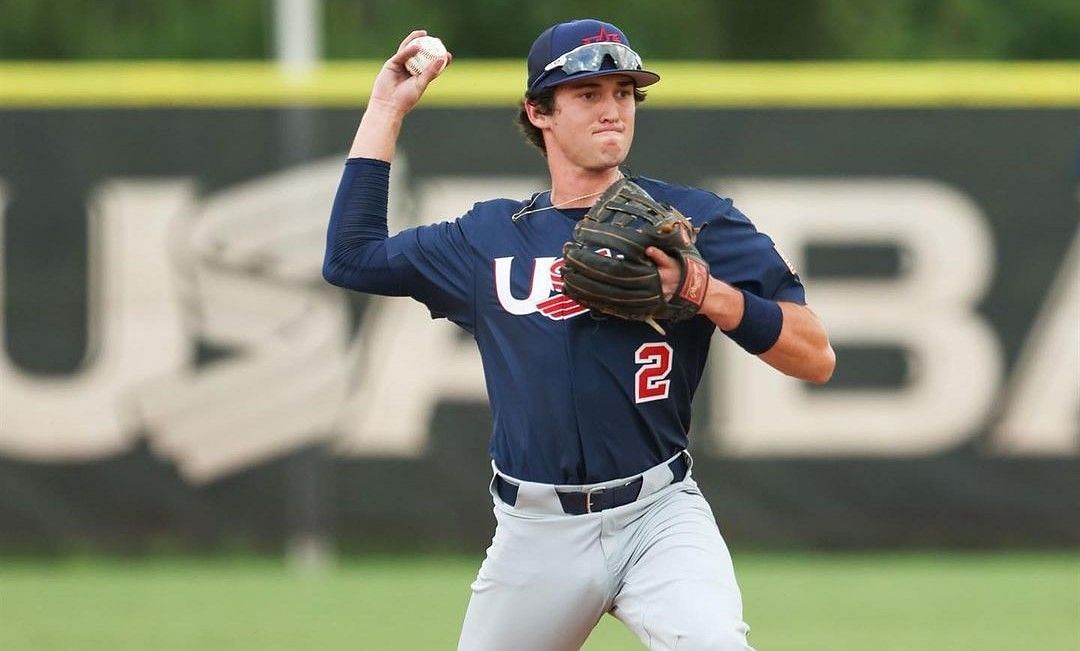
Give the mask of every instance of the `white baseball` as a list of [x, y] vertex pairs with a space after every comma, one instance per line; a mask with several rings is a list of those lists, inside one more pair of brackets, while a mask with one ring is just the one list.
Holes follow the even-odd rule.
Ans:
[[412, 75], [416, 76], [420, 74], [434, 61], [446, 55], [447, 51], [443, 43], [439, 38], [431, 36], [422, 36], [413, 41], [421, 46], [419, 52], [413, 56], [406, 62], [405, 67]]

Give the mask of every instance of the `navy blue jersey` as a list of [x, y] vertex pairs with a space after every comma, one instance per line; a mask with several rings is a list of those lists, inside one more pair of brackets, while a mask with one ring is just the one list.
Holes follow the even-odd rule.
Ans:
[[[518, 479], [555, 484], [586, 484], [634, 475], [663, 461], [688, 445], [692, 399], [703, 372], [715, 324], [703, 316], [665, 326], [665, 337], [646, 324], [593, 313], [561, 294], [561, 248], [586, 210], [552, 210], [548, 192], [536, 196], [529, 209], [549, 208], [511, 219], [530, 202], [500, 199], [477, 203], [467, 214], [453, 221], [408, 229], [385, 240], [385, 255], [377, 272], [387, 277], [375, 287], [368, 283], [338, 283], [364, 291], [410, 296], [424, 303], [435, 317], [446, 317], [472, 334], [480, 349], [494, 421], [489, 451], [501, 471]], [[632, 179], [658, 200], [675, 206], [701, 228], [697, 244], [714, 277], [769, 299], [805, 303], [803, 285], [773, 246], [728, 200], [703, 190], [636, 176]], [[344, 179], [339, 201], [356, 203], [359, 184], [347, 188]], [[331, 220], [331, 231], [349, 226]]]

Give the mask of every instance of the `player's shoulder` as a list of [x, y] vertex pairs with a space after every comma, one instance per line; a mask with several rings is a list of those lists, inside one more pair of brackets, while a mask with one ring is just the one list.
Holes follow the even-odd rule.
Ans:
[[454, 222], [462, 238], [474, 249], [482, 252], [494, 250], [511, 237], [516, 226], [513, 216], [525, 210], [535, 198], [520, 200], [502, 197], [477, 202]]
[[495, 218], [501, 216], [506, 216], [511, 214], [522, 207], [529, 202], [529, 198], [523, 200], [508, 198], [499, 197], [501, 198], [493, 198], [481, 201], [475, 203], [469, 213], [484, 218]]
[[467, 225], [475, 225], [490, 228], [495, 225], [504, 223], [508, 225], [511, 223], [511, 217], [527, 207], [530, 203], [535, 201], [536, 195], [529, 199], [493, 198], [475, 203], [469, 211], [459, 219]]
[[725, 220], [733, 217], [737, 220], [747, 219], [733, 207], [733, 200], [706, 189], [642, 176], [636, 176], [631, 179], [642, 187], [656, 200], [673, 206], [689, 218], [696, 224], [701, 225], [719, 220]]
[[650, 193], [656, 200], [663, 200], [667, 198], [675, 198], [700, 201], [724, 201], [724, 199], [712, 192], [699, 187], [681, 184], [645, 176], [636, 175], [631, 177], [633, 181]]

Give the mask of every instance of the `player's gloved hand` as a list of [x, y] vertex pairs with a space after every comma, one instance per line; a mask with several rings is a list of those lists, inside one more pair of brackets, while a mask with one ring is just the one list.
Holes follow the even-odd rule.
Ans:
[[[574, 229], [573, 240], [563, 245], [565, 264], [561, 270], [564, 282], [563, 293], [593, 310], [622, 318], [653, 322], [660, 320], [679, 321], [693, 317], [700, 309], [705, 297], [709, 279], [709, 270], [695, 246], [696, 232], [689, 220], [673, 207], [658, 203], [639, 186], [628, 179], [622, 179], [606, 190]], [[679, 282], [670, 297], [665, 297], [658, 267], [644, 252], [652, 245], [677, 260], [680, 268]]]

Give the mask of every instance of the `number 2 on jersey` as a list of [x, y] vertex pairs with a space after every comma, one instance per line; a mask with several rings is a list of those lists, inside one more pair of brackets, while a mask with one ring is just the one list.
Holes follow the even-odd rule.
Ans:
[[635, 362], [641, 366], [635, 374], [635, 403], [642, 403], [667, 398], [669, 394], [670, 382], [667, 378], [672, 369], [673, 349], [668, 343], [645, 343], [635, 351]]

